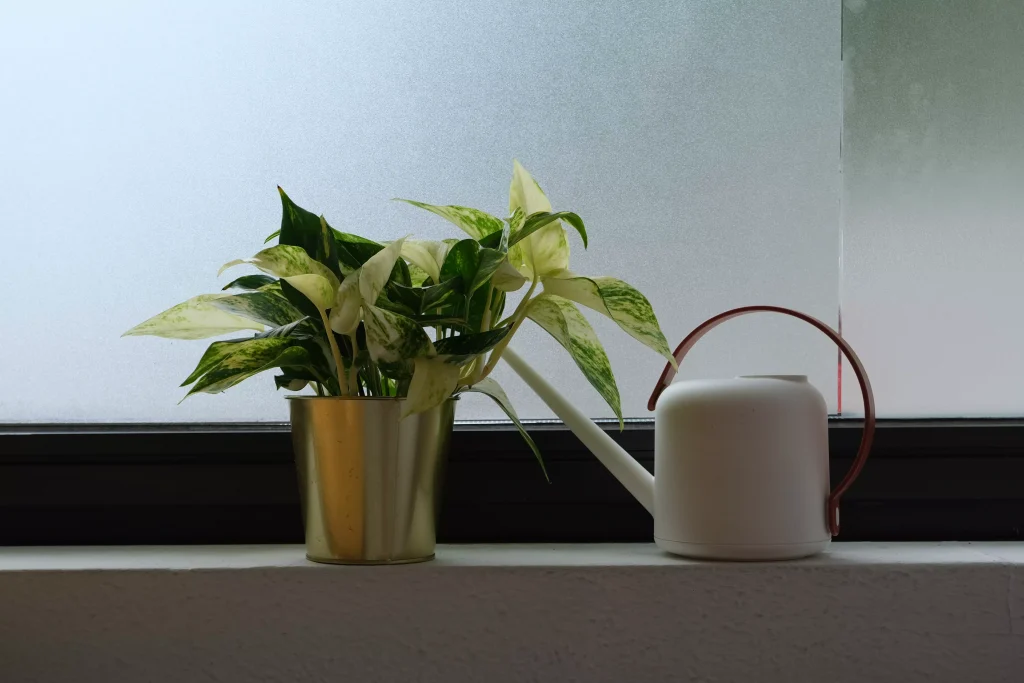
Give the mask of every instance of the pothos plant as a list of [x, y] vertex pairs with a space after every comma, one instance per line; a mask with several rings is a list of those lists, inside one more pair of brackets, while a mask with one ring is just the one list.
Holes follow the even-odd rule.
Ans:
[[[515, 161], [506, 219], [475, 209], [402, 200], [450, 221], [469, 237], [434, 241], [401, 238], [384, 244], [332, 228], [325, 219], [298, 206], [279, 188], [283, 209], [281, 228], [265, 240], [278, 242], [248, 259], [229, 261], [220, 272], [245, 263], [264, 273], [241, 276], [225, 285], [222, 292], [197, 296], [152, 317], [124, 334], [198, 339], [251, 330], [254, 335], [213, 342], [181, 386], [191, 386], [186, 397], [199, 392], [218, 393], [260, 372], [276, 369], [276, 387], [294, 391], [311, 390], [318, 396], [404, 397], [402, 416], [426, 410], [461, 392], [480, 392], [492, 398], [516, 425], [539, 460], [537, 447], [523, 428], [505, 392], [490, 375], [516, 332], [528, 320], [538, 324], [566, 349], [584, 375], [622, 422], [619, 394], [609, 359], [577, 303], [611, 318], [626, 332], [671, 361], [672, 356], [650, 303], [638, 290], [616, 278], [581, 276], [569, 270], [569, 247], [565, 224], [577, 231], [585, 248], [588, 240], [583, 220], [574, 212], [555, 212], [537, 182]], [[506, 312], [506, 295], [526, 288], [511, 314]]]

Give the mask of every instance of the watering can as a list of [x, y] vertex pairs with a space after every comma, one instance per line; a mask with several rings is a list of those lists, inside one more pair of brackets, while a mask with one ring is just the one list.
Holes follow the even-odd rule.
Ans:
[[835, 489], [830, 490], [827, 409], [823, 396], [801, 375], [766, 375], [671, 383], [677, 369], [667, 364], [649, 400], [648, 409], [655, 411], [655, 476], [649, 472], [509, 348], [502, 357], [624, 486], [654, 517], [654, 534], [656, 545], [668, 552], [693, 558], [732, 560], [775, 560], [801, 558], [824, 551], [839, 532], [839, 499], [858, 476], [870, 451], [874, 430], [874, 400], [868, 377], [856, 353], [834, 329], [810, 316], [784, 307], [750, 306], [724, 312], [702, 323], [682, 341], [673, 354], [678, 365], [704, 334], [725, 321], [754, 312], [770, 312], [793, 316], [814, 326], [836, 342], [856, 373], [862, 393], [865, 415], [861, 444], [850, 470]]

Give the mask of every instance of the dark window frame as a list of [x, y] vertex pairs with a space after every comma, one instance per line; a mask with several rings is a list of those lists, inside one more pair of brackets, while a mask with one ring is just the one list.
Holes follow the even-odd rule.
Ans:
[[[0, 545], [291, 543], [303, 540], [288, 424], [89, 425], [0, 425]], [[841, 541], [1009, 540], [1024, 537], [1024, 420], [888, 420], [879, 422], [874, 451], [862, 475], [843, 500]], [[439, 534], [440, 542], [552, 542], [651, 541], [652, 520], [561, 423], [531, 423], [527, 425], [545, 456], [552, 483], [548, 485], [511, 424], [458, 424], [453, 440]], [[859, 420], [830, 420], [831, 471], [834, 483], [847, 470], [860, 436]], [[653, 423], [634, 420], [621, 433], [610, 423], [602, 427], [649, 469], [653, 467]]]

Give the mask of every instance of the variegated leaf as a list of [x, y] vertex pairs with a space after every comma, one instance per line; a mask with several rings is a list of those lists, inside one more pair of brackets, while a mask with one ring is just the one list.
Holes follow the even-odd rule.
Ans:
[[254, 274], [239, 277], [223, 287], [222, 290], [235, 289], [258, 290], [265, 286], [276, 283], [275, 279], [266, 275]]
[[180, 387], [185, 387], [194, 382], [218, 364], [229, 355], [233, 347], [239, 343], [251, 341], [250, 339], [237, 339], [214, 342], [207, 348], [193, 372], [181, 383]]
[[[558, 271], [568, 269], [569, 257], [569, 248], [564, 229], [559, 222], [555, 222], [538, 230], [525, 239], [509, 247], [509, 261], [529, 280], [535, 276], [541, 278]], [[510, 190], [509, 210], [513, 215], [518, 208], [528, 217], [532, 214], [551, 211], [551, 205], [538, 184], [524, 167], [516, 159]]]
[[453, 223], [473, 238], [478, 240], [496, 231], [504, 229], [504, 223], [496, 217], [487, 213], [473, 208], [451, 205], [445, 206], [433, 205], [404, 199], [399, 200], [431, 212]]
[[521, 422], [512, 404], [504, 391], [493, 378], [487, 377], [470, 386], [464, 388], [459, 391], [482, 393], [491, 398], [503, 411], [515, 425], [535, 456], [543, 471], [545, 478], [549, 478], [539, 449]]
[[302, 247], [291, 245], [277, 245], [261, 251], [249, 259], [237, 259], [229, 262], [222, 266], [218, 274], [219, 275], [229, 268], [241, 264], [250, 264], [267, 273], [283, 278], [309, 274], [315, 274], [327, 279], [331, 285], [332, 291], [337, 288], [339, 281], [336, 275], [327, 267], [310, 257]]
[[378, 297], [389, 279], [397, 261], [400, 257], [405, 239], [403, 238], [391, 243], [382, 250], [368, 259], [359, 270], [359, 292], [364, 302], [369, 305], [374, 305]]
[[212, 304], [222, 310], [271, 326], [276, 327], [290, 323], [305, 316], [281, 294], [275, 281], [267, 290], [246, 292], [213, 300]]
[[342, 282], [336, 293], [334, 305], [331, 310], [329, 320], [333, 331], [339, 334], [348, 335], [356, 330], [362, 317], [362, 298], [359, 292], [359, 271], [355, 271]]
[[125, 332], [122, 336], [137, 336], [148, 335], [178, 339], [201, 339], [241, 330], [263, 331], [263, 324], [223, 310], [214, 305], [215, 301], [231, 296], [227, 294], [207, 294], [191, 298], [156, 315]]
[[629, 284], [612, 277], [585, 277], [566, 273], [561, 276], [544, 279], [544, 291], [574, 301], [606, 315], [617, 323], [628, 334], [666, 358], [675, 366], [675, 362], [651, 305], [644, 295]]
[[364, 305], [364, 321], [366, 333], [366, 343], [372, 359], [376, 362], [389, 363], [408, 360], [418, 357], [432, 354], [433, 348], [429, 338], [418, 323], [408, 318], [374, 306]]
[[539, 325], [566, 349], [591, 384], [611, 408], [622, 426], [622, 418], [619, 394], [609, 360], [591, 325], [571, 301], [545, 292], [535, 298], [527, 307], [527, 316]]
[[413, 240], [408, 239], [403, 242], [401, 253], [402, 257], [421, 269], [432, 279], [434, 284], [440, 283], [440, 269], [449, 250], [449, 245], [443, 241]]
[[338, 285], [319, 274], [303, 274], [283, 277], [281, 278], [300, 292], [308, 299], [321, 311], [325, 311], [334, 305], [335, 296]]
[[415, 367], [406, 399], [403, 403], [401, 417], [425, 411], [440, 404], [451, 396], [457, 387], [460, 371], [458, 366], [449, 364], [438, 358], [419, 357], [414, 360]]
[[302, 367], [308, 365], [310, 361], [308, 352], [300, 346], [295, 346], [292, 340], [280, 337], [254, 339], [231, 344], [222, 358], [199, 378], [185, 397], [197, 393], [219, 393], [258, 373], [277, 367]]
[[527, 279], [506, 259], [500, 265], [493, 275], [492, 282], [493, 286], [500, 291], [508, 292], [517, 291], [526, 283]]
[[434, 344], [436, 354], [450, 364], [463, 365], [469, 362], [474, 358], [490, 350], [509, 334], [512, 325], [505, 326], [479, 333], [463, 334], [437, 340]]

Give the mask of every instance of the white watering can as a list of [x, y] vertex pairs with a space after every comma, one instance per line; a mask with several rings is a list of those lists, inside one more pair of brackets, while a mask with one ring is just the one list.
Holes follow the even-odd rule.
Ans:
[[857, 355], [835, 330], [815, 318], [790, 309], [771, 306], [751, 306], [727, 311], [704, 322], [686, 337], [673, 353], [678, 364], [701, 337], [720, 323], [751, 312], [774, 312], [793, 316], [815, 326], [837, 343], [856, 373], [862, 391], [865, 415], [861, 445], [850, 470], [836, 488], [830, 491], [827, 410], [824, 398], [802, 375], [745, 376], [731, 379], [686, 381], [670, 384], [677, 371], [667, 363], [647, 406], [655, 411], [655, 478], [592, 421], [509, 348], [502, 357], [642, 505], [654, 516], [654, 541], [665, 551], [694, 558], [737, 560], [773, 560], [803, 557], [824, 551], [839, 530], [839, 499], [857, 477], [870, 451], [874, 430], [874, 402], [869, 380]]

